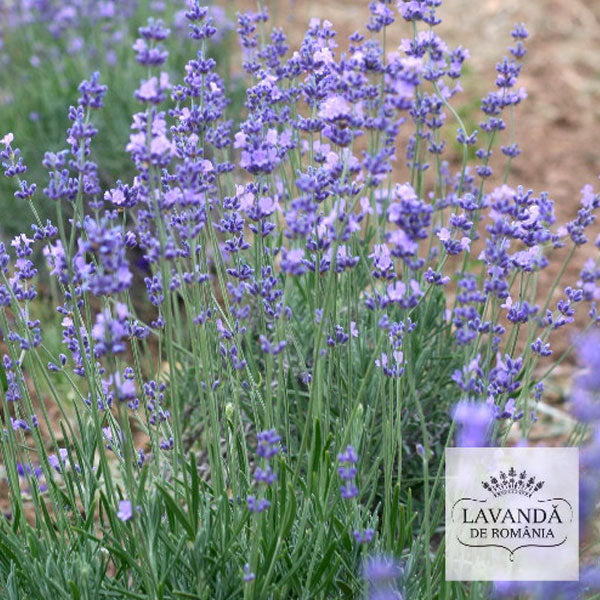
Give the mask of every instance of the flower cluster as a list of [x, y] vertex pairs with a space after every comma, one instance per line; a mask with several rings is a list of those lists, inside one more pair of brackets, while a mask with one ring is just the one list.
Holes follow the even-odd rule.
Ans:
[[338, 455], [338, 462], [340, 465], [338, 468], [338, 473], [344, 484], [340, 487], [340, 491], [343, 498], [347, 500], [356, 497], [358, 494], [358, 489], [355, 483], [355, 478], [357, 474], [357, 469], [355, 466], [358, 460], [358, 456], [352, 446], [347, 446], [346, 450]]
[[[271, 466], [270, 462], [273, 457], [280, 453], [281, 449], [280, 443], [281, 438], [273, 429], [257, 433], [257, 442], [256, 454], [262, 459], [263, 467], [256, 466], [254, 472], [254, 482], [259, 486], [269, 486], [273, 484], [277, 477]], [[248, 509], [252, 512], [260, 513], [269, 508], [270, 504], [269, 500], [264, 496], [259, 498], [255, 495], [248, 495], [247, 500]]]
[[397, 587], [397, 581], [403, 573], [402, 565], [393, 557], [384, 555], [376, 555], [367, 559], [364, 565], [364, 577], [367, 583], [369, 600], [402, 600], [403, 597]]

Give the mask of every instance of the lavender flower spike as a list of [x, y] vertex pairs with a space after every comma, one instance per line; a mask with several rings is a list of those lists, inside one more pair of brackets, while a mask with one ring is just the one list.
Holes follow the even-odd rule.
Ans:
[[402, 600], [402, 594], [398, 590], [395, 582], [402, 574], [402, 568], [399, 562], [395, 558], [384, 555], [379, 555], [368, 558], [364, 566], [364, 576], [368, 586], [368, 600]]
[[124, 522], [131, 519], [133, 516], [133, 509], [132, 504], [130, 500], [120, 500], [119, 503], [119, 509], [117, 513], [117, 517]]
[[456, 439], [457, 446], [462, 447], [484, 447], [489, 445], [490, 427], [494, 418], [494, 410], [488, 403], [478, 403], [463, 401], [454, 407], [453, 416], [459, 426], [459, 430]]

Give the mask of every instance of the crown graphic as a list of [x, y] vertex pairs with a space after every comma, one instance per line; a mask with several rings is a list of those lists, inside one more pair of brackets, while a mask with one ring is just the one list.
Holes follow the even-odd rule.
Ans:
[[483, 481], [482, 486], [485, 490], [491, 493], [496, 497], [512, 494], [521, 495], [530, 497], [544, 486], [545, 481], [537, 481], [535, 476], [528, 476], [525, 470], [518, 474], [514, 467], [510, 467], [507, 473], [501, 470], [498, 476], [491, 475], [488, 481]]

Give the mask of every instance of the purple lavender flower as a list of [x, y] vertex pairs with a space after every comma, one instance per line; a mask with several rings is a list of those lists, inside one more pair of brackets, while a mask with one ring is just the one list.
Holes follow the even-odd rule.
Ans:
[[[48, 487], [44, 480], [43, 470], [39, 466], [35, 467], [29, 464], [24, 464], [20, 462], [16, 462], [16, 468], [19, 478], [25, 480], [29, 483], [29, 481], [37, 486], [39, 492], [45, 492], [48, 488]], [[27, 486], [25, 489], [25, 493], [31, 494], [31, 488]]]
[[279, 444], [281, 437], [277, 435], [274, 429], [258, 433], [257, 438], [258, 443], [256, 451], [259, 456], [268, 460], [280, 452], [281, 448]]
[[516, 47], [510, 47], [509, 50], [515, 58], [520, 59], [524, 57], [527, 51], [523, 44], [523, 40], [527, 38], [529, 34], [523, 23], [517, 24], [511, 32], [511, 35], [516, 42]]
[[389, 239], [400, 247], [397, 255], [403, 257], [410, 256], [416, 253], [417, 245], [419, 240], [427, 238], [428, 234], [427, 229], [431, 223], [432, 206], [417, 198], [416, 193], [410, 184], [397, 184], [393, 194], [398, 201], [390, 204], [387, 212], [388, 220], [398, 226], [402, 236]]
[[399, 377], [404, 374], [404, 356], [402, 350], [394, 350], [392, 353], [393, 363], [387, 353], [383, 352], [378, 359], [375, 360], [376, 366], [382, 369], [383, 373], [388, 377]]
[[413, 308], [417, 306], [419, 299], [425, 294], [420, 288], [419, 282], [414, 279], [411, 279], [408, 286], [403, 281], [396, 281], [388, 285], [387, 290], [387, 294], [384, 300], [384, 307], [389, 302], [398, 304], [403, 308]]
[[68, 459], [68, 450], [65, 448], [59, 448], [59, 453], [58, 457], [54, 454], [48, 455], [48, 464], [58, 472], [61, 472]]
[[466, 365], [460, 370], [456, 369], [452, 376], [453, 381], [459, 386], [461, 390], [475, 396], [482, 394], [484, 389], [483, 382], [484, 373], [480, 366], [481, 355], [479, 354]]
[[0, 141], [0, 143], [4, 145], [4, 150], [0, 151], [0, 155], [1, 163], [5, 170], [4, 175], [8, 177], [18, 176], [26, 172], [27, 168], [23, 163], [21, 154], [19, 149], [13, 149], [11, 144], [14, 139], [13, 133], [8, 133]]
[[356, 530], [352, 533], [355, 539], [359, 544], [367, 544], [371, 542], [374, 536], [374, 529], [368, 528], [363, 531]]
[[169, 420], [171, 415], [169, 410], [162, 407], [165, 400], [166, 383], [162, 383], [158, 384], [156, 381], [152, 380], [144, 384], [144, 395], [147, 400], [147, 404], [146, 407], [149, 413], [149, 423], [153, 426]]
[[590, 392], [600, 392], [600, 336], [596, 330], [584, 336], [581, 336], [577, 341], [578, 356], [580, 363], [585, 369], [576, 379], [575, 382], [578, 388], [584, 389]]
[[271, 505], [270, 501], [265, 498], [258, 499], [253, 495], [249, 495], [247, 498], [247, 506], [249, 511], [256, 513], [261, 513], [268, 509]]
[[549, 343], [545, 343], [542, 339], [538, 337], [535, 342], [532, 343], [531, 346], [532, 351], [538, 354], [543, 357], [547, 357], [553, 354]]
[[287, 344], [286, 340], [283, 340], [277, 343], [273, 344], [263, 335], [261, 333], [260, 338], [261, 350], [266, 354], [271, 354], [275, 356], [281, 353], [285, 348]]
[[119, 501], [119, 509], [117, 513], [117, 517], [124, 522], [131, 519], [133, 516], [133, 508], [132, 504], [130, 500], [127, 499]]
[[437, 234], [438, 238], [442, 243], [446, 252], [451, 255], [455, 255], [465, 250], [470, 250], [471, 239], [469, 237], [463, 236], [458, 240], [453, 239], [451, 231], [448, 228], [442, 227]]
[[[259, 457], [263, 459], [264, 467], [256, 466], [254, 472], [254, 481], [257, 486], [263, 485], [267, 487], [272, 485], [276, 481], [277, 477], [270, 464], [271, 459], [281, 451], [280, 441], [281, 437], [277, 435], [274, 429], [263, 431], [257, 434], [257, 445], [256, 452]], [[247, 508], [252, 512], [261, 513], [270, 507], [271, 503], [267, 498], [254, 495], [247, 495]]]
[[375, 244], [373, 248], [373, 253], [369, 257], [373, 259], [373, 264], [374, 268], [372, 272], [374, 277], [378, 278], [389, 279], [394, 278], [394, 264], [391, 258], [392, 255], [389, 248], [386, 244]]
[[20, 429], [27, 433], [31, 431], [31, 428], [25, 419], [13, 419], [11, 416], [11, 422], [12, 428], [16, 431]]
[[[166, 99], [166, 91], [171, 88], [168, 75], [169, 74], [162, 72], [159, 77], [154, 76], [149, 79], [142, 82], [135, 94], [136, 99], [143, 103], [158, 105]], [[172, 151], [171, 145], [165, 136], [160, 134], [153, 137], [151, 144], [154, 144], [151, 154], [160, 154], [168, 150]], [[145, 139], [145, 135], [141, 133], [136, 136], [130, 136], [130, 144], [126, 149], [133, 152]]]
[[[87, 240], [79, 239], [79, 249], [76, 259], [77, 274], [84, 284], [94, 295], [109, 295], [125, 290], [130, 286], [133, 277], [129, 268], [129, 264], [125, 256], [125, 247], [123, 233], [120, 227], [114, 226], [109, 219], [105, 218], [97, 221], [87, 215], [83, 222]], [[97, 257], [97, 265], [92, 265], [86, 262], [86, 257], [91, 254]]]
[[484, 447], [489, 445], [490, 439], [491, 428], [494, 417], [494, 412], [491, 406], [486, 403], [478, 403], [466, 401], [462, 401], [454, 407], [453, 416], [459, 428], [456, 438], [456, 444], [460, 447]]
[[273, 471], [271, 467], [269, 466], [264, 470], [259, 467], [256, 468], [254, 474], [254, 478], [256, 482], [261, 482], [267, 484], [265, 485], [270, 485], [276, 480], [277, 476]]
[[369, 600], [402, 600], [402, 596], [397, 587], [396, 582], [403, 572], [401, 565], [396, 559], [390, 556], [382, 555], [377, 555], [367, 559], [364, 565], [364, 577], [367, 583], [368, 595]]
[[354, 465], [358, 462], [358, 456], [355, 450], [352, 446], [348, 445], [345, 451], [338, 455], [338, 462], [340, 465], [337, 472], [344, 483], [340, 488], [342, 498], [347, 500], [356, 497], [358, 494], [358, 489], [355, 484], [355, 478], [357, 474], [357, 470]]
[[319, 113], [319, 117], [325, 120], [330, 121], [344, 120], [350, 117], [352, 113], [352, 108], [345, 98], [339, 95], [334, 95], [323, 101]]
[[168, 51], [159, 43], [168, 37], [170, 30], [164, 27], [161, 20], [156, 21], [150, 17], [147, 25], [138, 29], [141, 37], [137, 39], [133, 47], [136, 53], [136, 59], [141, 65], [150, 67], [163, 65], [168, 56]]
[[116, 307], [116, 318], [114, 318], [109, 310], [99, 313], [96, 317], [96, 322], [92, 329], [91, 335], [95, 342], [94, 351], [96, 356], [100, 357], [106, 354], [117, 354], [124, 351], [126, 346], [124, 340], [127, 334], [126, 320], [129, 314], [127, 308], [124, 304], [118, 303]]
[[288, 251], [283, 250], [283, 253], [280, 265], [283, 272], [295, 275], [301, 275], [308, 270], [304, 256], [304, 251], [301, 249], [293, 249]]
[[100, 85], [99, 82], [100, 72], [93, 72], [89, 80], [85, 80], [79, 85], [78, 90], [81, 93], [77, 103], [84, 108], [88, 107], [92, 109], [100, 109], [103, 105], [103, 99], [108, 89], [106, 85]]
[[577, 418], [591, 428], [591, 435], [580, 450], [580, 529], [583, 534], [595, 515], [600, 494], [600, 486], [598, 482], [598, 474], [600, 470], [600, 405], [600, 377], [598, 376], [600, 364], [600, 337], [596, 331], [578, 339], [579, 360], [585, 370], [575, 378], [571, 398], [573, 412]]

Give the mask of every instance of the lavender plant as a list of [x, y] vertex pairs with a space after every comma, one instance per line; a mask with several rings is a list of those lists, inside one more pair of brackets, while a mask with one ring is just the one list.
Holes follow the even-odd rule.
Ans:
[[[356, 598], [489, 598], [493, 587], [445, 581], [443, 554], [443, 449], [448, 445], [501, 445], [515, 429], [526, 440], [535, 421], [545, 377], [567, 356], [552, 356], [552, 342], [587, 304], [590, 329], [597, 323], [599, 262], [590, 257], [579, 280], [562, 289], [566, 264], [586, 241], [600, 198], [591, 186], [584, 187], [577, 218], [558, 226], [550, 197], [512, 184], [509, 165], [518, 157], [513, 114], [527, 95], [517, 84], [525, 53], [526, 27], [515, 26], [510, 56], [497, 63], [495, 87], [482, 101], [481, 133], [467, 129], [459, 115], [461, 69], [469, 54], [462, 46], [451, 50], [436, 33], [440, 0], [385, 2], [370, 3], [368, 22], [340, 49], [332, 23], [313, 18], [298, 50], [291, 52], [282, 30], [270, 27], [266, 7], [238, 15], [237, 27], [247, 82], [245, 113], [232, 120], [226, 86], [206, 48], [218, 30], [207, 9], [192, 1], [184, 15], [198, 51], [177, 78], [167, 71], [169, 29], [156, 19], [141, 27], [133, 51], [146, 73], [134, 95], [141, 109], [133, 115], [127, 147], [136, 175], [103, 185], [94, 155], [96, 115], [103, 112], [107, 89], [96, 72], [80, 85], [78, 102], [68, 110], [67, 149], [45, 153], [48, 182], [38, 187], [27, 178], [26, 156], [18, 148], [19, 131], [3, 136], [0, 158], [18, 199], [34, 215], [31, 230], [0, 246], [0, 395], [4, 428], [0, 442], [11, 508], [0, 522], [0, 589], [6, 598]], [[50, 323], [40, 323], [35, 247], [44, 254], [62, 344], [49, 344]], [[589, 425], [577, 428], [570, 442], [580, 444], [597, 434], [594, 377], [581, 380], [576, 415]], [[568, 253], [551, 289], [538, 289], [539, 274], [565, 245]], [[42, 202], [55, 204], [56, 218], [45, 222], [38, 215]], [[594, 569], [572, 593], [582, 594], [598, 583]], [[587, 485], [588, 520], [598, 499], [598, 487]], [[597, 476], [597, 460], [588, 460], [584, 482]], [[587, 344], [586, 360], [597, 363], [598, 344]], [[455, 139], [463, 159], [450, 154]], [[48, 408], [61, 412], [58, 424]]]
[[[180, 73], [195, 47], [186, 35], [185, 3], [154, 2], [150, 0], [102, 1], [78, 0], [66, 3], [54, 0], [10, 1], [0, 5], [0, 106], [3, 130], [18, 131], [22, 150], [27, 154], [31, 177], [40, 182], [46, 177], [42, 161], [45, 149], [58, 147], [62, 143], [68, 122], [65, 107], [74, 99], [78, 83], [98, 69], [103, 75], [103, 82], [109, 86], [106, 107], [95, 117], [100, 133], [94, 144], [94, 154], [100, 165], [99, 176], [104, 187], [117, 179], [130, 180], [135, 174], [124, 150], [131, 114], [138, 109], [133, 94], [143, 70], [136, 62], [132, 47], [137, 37], [137, 28], [151, 17], [162, 21], [174, 34], [169, 42], [170, 58], [169, 71]], [[206, 51], [212, 56], [221, 56], [220, 71], [227, 79], [229, 71], [227, 56], [233, 43], [233, 23], [220, 6], [210, 6], [211, 14], [220, 28]], [[20, 210], [19, 203], [14, 200], [10, 183], [3, 179], [0, 185], [0, 206], [5, 213], [0, 228], [8, 238], [29, 228], [28, 215]], [[38, 208], [43, 221], [54, 216], [54, 210], [41, 204]], [[230, 95], [236, 104], [241, 104], [241, 90], [232, 84]]]

